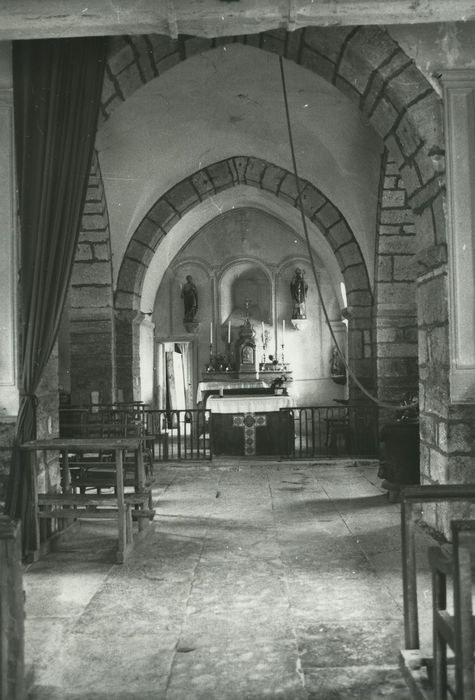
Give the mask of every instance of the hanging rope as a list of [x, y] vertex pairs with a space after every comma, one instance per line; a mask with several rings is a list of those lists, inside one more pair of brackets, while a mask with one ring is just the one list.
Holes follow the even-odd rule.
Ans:
[[318, 295], [323, 311], [325, 320], [338, 353], [345, 367], [348, 374], [363, 393], [373, 402], [382, 408], [396, 409], [407, 408], [418, 405], [418, 402], [405, 405], [388, 403], [380, 400], [368, 391], [359, 380], [353, 371], [349, 366], [335, 336], [326, 307], [318, 279], [314, 257], [310, 242], [301, 194], [300, 181], [298, 174], [291, 126], [284, 70], [282, 57], [280, 55], [279, 60], [280, 66], [288, 134], [294, 173], [296, 184], [298, 201], [307, 248], [313, 275]]

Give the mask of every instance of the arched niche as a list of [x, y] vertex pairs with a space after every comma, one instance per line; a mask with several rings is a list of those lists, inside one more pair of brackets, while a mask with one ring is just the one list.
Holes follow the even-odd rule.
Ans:
[[246, 317], [254, 324], [272, 324], [273, 318], [272, 309], [273, 303], [273, 286], [271, 276], [266, 268], [255, 261], [244, 260], [236, 262], [228, 267], [221, 276], [219, 282], [219, 306], [221, 322], [225, 324], [231, 323], [232, 328], [241, 326]]

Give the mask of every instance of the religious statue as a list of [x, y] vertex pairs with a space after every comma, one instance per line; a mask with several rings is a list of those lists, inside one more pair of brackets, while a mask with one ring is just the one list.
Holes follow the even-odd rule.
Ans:
[[290, 287], [294, 305], [293, 308], [292, 318], [297, 319], [306, 319], [306, 311], [305, 304], [308, 286], [304, 278], [304, 271], [300, 268], [296, 268], [294, 276], [290, 283]]
[[197, 289], [194, 283], [191, 275], [186, 275], [186, 283], [182, 286], [181, 296], [184, 302], [184, 322], [193, 322], [198, 308], [198, 296]]

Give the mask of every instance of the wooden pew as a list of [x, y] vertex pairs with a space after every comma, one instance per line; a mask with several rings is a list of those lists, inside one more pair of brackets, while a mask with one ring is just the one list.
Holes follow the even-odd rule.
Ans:
[[[88, 519], [113, 519], [117, 521], [118, 534], [117, 563], [123, 563], [133, 547], [132, 519], [134, 513], [139, 522], [139, 531], [143, 531], [154, 514], [151, 508], [151, 488], [147, 483], [143, 457], [143, 439], [139, 436], [132, 437], [109, 437], [53, 438], [49, 440], [37, 440], [22, 444], [21, 449], [36, 454], [41, 451], [57, 451], [61, 453], [62, 476], [62, 489], [60, 493], [52, 494], [36, 494], [36, 514], [38, 519], [53, 519], [58, 521]], [[112, 461], [98, 462], [108, 468], [108, 485], [113, 492], [108, 494], [98, 493], [78, 493], [72, 478], [71, 465], [78, 465], [77, 459], [84, 460], [87, 455], [113, 455]], [[135, 454], [134, 461], [133, 492], [126, 494], [124, 474], [124, 456], [131, 453]]]

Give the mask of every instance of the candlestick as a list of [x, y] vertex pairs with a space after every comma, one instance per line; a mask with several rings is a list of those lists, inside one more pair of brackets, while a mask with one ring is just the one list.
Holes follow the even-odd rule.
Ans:
[[231, 339], [231, 323], [229, 320], [228, 325], [228, 335], [227, 340], [228, 344], [230, 343]]
[[213, 341], [213, 325], [211, 321], [210, 323], [210, 345], [212, 345]]

